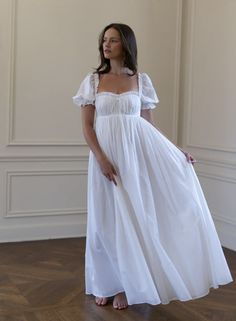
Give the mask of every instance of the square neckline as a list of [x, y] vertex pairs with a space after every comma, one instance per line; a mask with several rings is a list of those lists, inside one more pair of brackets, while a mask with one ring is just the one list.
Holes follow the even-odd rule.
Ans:
[[121, 93], [117, 93], [110, 91], [104, 91], [98, 92], [97, 89], [98, 91], [99, 80], [100, 82], [98, 73], [94, 73], [95, 87], [95, 94], [96, 96], [103, 95], [120, 96], [124, 95], [133, 94], [140, 96], [141, 89], [140, 72], [137, 73], [137, 78], [138, 90], [131, 90], [125, 91]]

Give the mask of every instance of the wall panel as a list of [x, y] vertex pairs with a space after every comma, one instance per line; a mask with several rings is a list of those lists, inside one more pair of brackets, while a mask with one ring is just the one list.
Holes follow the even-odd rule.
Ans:
[[157, 125], [175, 142], [177, 138], [179, 72], [182, 1], [164, 0], [127, 0], [113, 1], [103, 0], [99, 1], [85, 0], [0, 0], [0, 31], [1, 54], [0, 67], [0, 199], [0, 241], [9, 241], [59, 237], [81, 236], [86, 234], [86, 205], [88, 148], [83, 137], [81, 128], [80, 111], [72, 102], [72, 97], [76, 92], [82, 79], [98, 65], [98, 54], [97, 45], [98, 35], [105, 25], [112, 22], [121, 22], [129, 24], [135, 30], [138, 46], [139, 70], [149, 74], [158, 93], [160, 104], [154, 112]]
[[183, 4], [182, 39], [180, 93], [179, 136], [181, 145], [190, 152], [198, 161], [195, 166], [221, 239], [222, 244], [236, 250], [236, 230], [235, 201], [236, 182], [235, 178], [236, 160], [236, 147], [235, 142], [236, 132], [234, 121], [236, 114], [236, 96], [233, 84], [236, 82], [235, 76], [236, 66], [235, 61], [236, 47], [235, 43], [236, 17], [236, 1], [224, 0], [185, 0]]

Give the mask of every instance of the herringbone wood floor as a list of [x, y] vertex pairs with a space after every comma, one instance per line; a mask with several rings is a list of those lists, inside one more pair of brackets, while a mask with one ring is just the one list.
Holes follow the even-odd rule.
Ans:
[[[112, 306], [112, 301], [105, 307], [97, 307], [92, 296], [84, 295], [84, 260], [85, 238], [75, 238], [73, 239], [66, 239], [0, 244], [0, 321], [112, 321], [139, 321], [143, 320], [156, 321], [236, 321], [236, 286], [234, 282], [216, 289], [212, 289], [209, 294], [203, 298], [187, 302], [173, 301], [169, 304], [152, 306], [147, 304], [129, 306], [126, 310], [115, 310]], [[236, 252], [224, 248], [225, 254], [234, 279], [236, 278]]]

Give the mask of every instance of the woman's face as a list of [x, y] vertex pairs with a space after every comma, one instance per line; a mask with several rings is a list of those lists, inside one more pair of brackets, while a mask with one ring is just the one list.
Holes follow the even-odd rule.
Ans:
[[115, 29], [113, 28], [109, 28], [105, 33], [103, 39], [103, 49], [104, 57], [107, 59], [123, 59], [123, 51], [122, 44], [119, 32]]

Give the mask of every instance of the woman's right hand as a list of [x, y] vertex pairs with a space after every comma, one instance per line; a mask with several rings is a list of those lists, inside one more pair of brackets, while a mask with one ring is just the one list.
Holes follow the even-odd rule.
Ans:
[[104, 156], [102, 158], [98, 160], [100, 167], [101, 170], [103, 174], [108, 180], [113, 181], [116, 186], [117, 184], [115, 177], [117, 174], [117, 173], [114, 167], [110, 161]]

